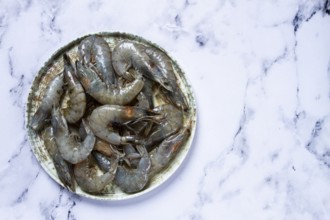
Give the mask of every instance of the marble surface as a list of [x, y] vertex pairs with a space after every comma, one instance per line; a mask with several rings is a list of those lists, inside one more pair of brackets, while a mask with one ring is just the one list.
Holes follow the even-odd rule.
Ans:
[[[151, 219], [330, 219], [330, 25], [330, 2], [323, 0], [251, 0], [247, 1], [229, 0], [199, 0], [107, 1], [103, 0], [81, 1], [0, 0], [0, 98], [2, 105], [0, 117], [1, 144], [0, 163], [0, 219], [93, 219]], [[175, 176], [158, 189], [137, 199], [118, 202], [100, 202], [76, 196], [56, 184], [39, 165], [27, 140], [24, 118], [27, 95], [34, 77], [45, 61], [60, 47], [81, 36], [102, 31], [122, 31], [139, 35], [165, 48], [180, 64], [194, 88], [198, 110], [198, 125], [195, 140], [187, 159]]]

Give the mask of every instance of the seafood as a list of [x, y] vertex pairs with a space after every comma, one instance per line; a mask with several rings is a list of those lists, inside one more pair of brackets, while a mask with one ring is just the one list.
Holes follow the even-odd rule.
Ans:
[[132, 66], [136, 70], [141, 73], [146, 77], [158, 83], [167, 90], [172, 91], [172, 88], [171, 88], [167, 78], [160, 72], [158, 68], [155, 68], [155, 64], [153, 60], [149, 57], [145, 51], [147, 47], [140, 44], [135, 43], [128, 41], [122, 41], [116, 45], [113, 51], [112, 61], [113, 67], [117, 74], [129, 80], [131, 79], [130, 75], [128, 71]]
[[111, 158], [102, 154], [102, 153], [95, 151], [93, 151], [92, 154], [94, 157], [101, 170], [104, 172], [108, 172], [110, 170], [111, 166]]
[[153, 130], [147, 139], [145, 143], [146, 148], [150, 151], [154, 148], [155, 144], [159, 143], [167, 137], [176, 132], [182, 127], [183, 123], [183, 115], [182, 111], [181, 111], [172, 105], [168, 104], [164, 104], [156, 107], [153, 110], [154, 113], [158, 113], [160, 118], [161, 118], [161, 122], [157, 125], [155, 126], [155, 130]]
[[98, 175], [99, 169], [95, 160], [92, 155], [91, 155], [86, 158], [86, 159], [79, 163], [74, 165], [74, 173], [76, 181], [82, 190], [89, 193], [100, 194], [107, 185], [111, 183], [115, 176], [118, 164], [118, 161], [115, 160], [110, 166], [110, 168], [108, 172], [102, 173], [102, 175]]
[[88, 124], [83, 119], [82, 122], [84, 127], [87, 135], [81, 143], [78, 136], [70, 133], [69, 128], [65, 119], [59, 109], [54, 108], [52, 112], [52, 124], [55, 140], [61, 155], [65, 160], [73, 164], [78, 163], [87, 158], [93, 149], [96, 139], [93, 133], [90, 129]]
[[116, 78], [114, 70], [112, 66], [111, 59], [111, 51], [109, 46], [107, 42], [101, 37], [94, 35], [86, 37], [84, 40], [82, 40], [78, 48], [79, 56], [80, 60], [83, 60], [84, 63], [91, 67], [95, 67], [94, 69], [101, 77], [106, 85], [109, 87], [112, 85], [116, 84]]
[[[136, 134], [140, 135], [145, 136], [149, 133], [153, 123], [151, 122], [153, 121], [139, 121], [127, 127], [128, 128]], [[137, 96], [137, 100], [138, 102], [135, 106], [142, 109], [147, 110], [151, 109], [150, 108], [150, 104], [148, 100], [146, 95], [142, 92]]]
[[97, 137], [96, 142], [94, 146], [94, 150], [99, 152], [105, 155], [110, 157], [111, 156], [114, 154], [114, 151], [111, 145], [107, 142], [98, 138]]
[[103, 104], [112, 104], [125, 105], [131, 102], [138, 94], [142, 90], [144, 83], [142, 77], [138, 75], [136, 79], [131, 82], [126, 84], [123, 88], [114, 87], [107, 87], [105, 83], [103, 83], [94, 71], [86, 67], [80, 62], [76, 62], [77, 74], [80, 81], [85, 89], [85, 91], [89, 94], [99, 102]]
[[37, 131], [41, 129], [45, 123], [51, 112], [53, 106], [57, 107], [59, 104], [60, 99], [62, 95], [63, 91], [62, 86], [63, 88], [63, 73], [62, 73], [58, 75], [51, 81], [46, 89], [44, 96], [42, 100], [41, 104], [34, 115], [33, 115], [31, 120], [30, 125], [33, 129]]
[[179, 149], [185, 142], [189, 136], [191, 131], [187, 128], [183, 128], [178, 132], [174, 134], [163, 140], [159, 146], [152, 151], [150, 152], [151, 166], [150, 172], [149, 174], [150, 178], [166, 167], [176, 154]]
[[144, 94], [145, 98], [148, 102], [149, 106], [149, 108], [154, 108], [153, 91], [153, 87], [154, 83], [153, 81], [146, 78], [144, 82], [144, 86], [141, 92], [142, 93]]
[[78, 80], [76, 79], [75, 72], [70, 59], [68, 55], [64, 54], [63, 56], [64, 60], [64, 77], [67, 87], [68, 94], [69, 98], [68, 104], [66, 108], [63, 108], [63, 114], [68, 123], [75, 123], [84, 115], [86, 107], [86, 98], [83, 87], [82, 86]]
[[151, 161], [149, 155], [147, 151], [143, 145], [137, 145], [137, 148], [140, 154], [141, 154], [141, 158], [136, 169], [129, 169], [122, 166], [118, 166], [114, 181], [115, 181], [116, 184], [123, 192], [128, 193], [134, 193], [142, 190], [146, 185], [149, 179], [148, 177], [148, 173], [150, 169], [151, 165]]
[[186, 100], [178, 84], [173, 68], [172, 63], [170, 59], [167, 55], [160, 51], [152, 48], [146, 48], [145, 52], [150, 58], [154, 63], [153, 68], [156, 69], [152, 72], [159, 75], [166, 80], [162, 80], [168, 85], [166, 86], [170, 89], [164, 89], [164, 87], [161, 88], [162, 92], [165, 93], [165, 99], [166, 97], [169, 101], [169, 102], [177, 106], [178, 108], [183, 109], [187, 109], [188, 107]]
[[64, 185], [65, 187], [70, 189], [75, 192], [75, 186], [72, 165], [65, 161], [61, 156], [57, 148], [57, 146], [54, 138], [52, 126], [48, 127], [44, 130], [42, 135], [44, 142], [46, 148], [49, 153], [51, 158], [52, 158], [57, 174], [60, 180]]
[[[80, 38], [60, 50], [46, 63], [33, 84], [34, 88], [30, 93], [27, 113], [29, 137], [32, 137], [32, 146], [37, 156], [42, 157], [41, 161], [53, 171], [52, 178], [56, 169], [55, 179], [71, 191], [94, 198], [111, 199], [123, 198], [159, 184], [163, 178], [175, 170], [185, 154], [190, 142], [186, 143], [194, 130], [195, 118], [195, 108], [190, 108], [194, 104], [189, 85], [180, 69], [164, 50], [142, 39], [137, 40], [133, 37], [120, 33], [115, 33], [109, 37], [102, 33]], [[42, 130], [46, 123], [51, 125]], [[176, 161], [172, 164], [174, 157]]]
[[52, 157], [53, 159], [54, 155], [58, 152], [58, 149], [54, 138], [53, 129], [50, 125], [49, 127], [45, 128], [42, 133], [42, 138], [44, 142], [46, 148], [51, 158]]
[[128, 135], [122, 136], [117, 132], [109, 125], [119, 124], [142, 118], [148, 116], [148, 111], [142, 109], [137, 107], [128, 106], [110, 105], [104, 105], [95, 109], [89, 117], [88, 120], [91, 128], [95, 135], [101, 139], [105, 140], [111, 144], [117, 145], [129, 143], [134, 142], [132, 143], [137, 143], [138, 141], [136, 137]]
[[136, 168], [138, 166], [139, 160], [141, 157], [141, 156], [131, 144], [127, 144], [123, 146], [123, 150], [125, 154], [124, 160], [129, 167], [133, 167]]

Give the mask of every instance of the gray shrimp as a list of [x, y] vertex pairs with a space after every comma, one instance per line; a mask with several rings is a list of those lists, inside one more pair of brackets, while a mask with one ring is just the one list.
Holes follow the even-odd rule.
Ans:
[[150, 179], [152, 177], [160, 171], [168, 166], [169, 162], [173, 159], [176, 154], [181, 146], [183, 145], [188, 138], [190, 134], [190, 130], [187, 128], [183, 128], [178, 132], [170, 136], [163, 140], [159, 146], [150, 152], [151, 166], [150, 173], [149, 171], [149, 175]]
[[155, 144], [159, 143], [160, 142], [172, 134], [176, 133], [183, 125], [183, 112], [172, 105], [168, 104], [164, 104], [164, 105], [157, 106], [157, 107], [153, 109], [153, 112], [159, 114], [160, 119], [161, 117], [161, 122], [157, 125], [156, 125], [154, 129], [146, 140], [145, 145], [149, 152], [154, 148]]
[[141, 158], [136, 169], [129, 169], [122, 166], [118, 166], [114, 181], [115, 181], [116, 184], [123, 192], [128, 193], [133, 193], [141, 191], [146, 185], [147, 184], [149, 179], [148, 176], [149, 171], [151, 166], [151, 161], [149, 155], [147, 151], [143, 145], [138, 145], [137, 148], [140, 154], [141, 154]]
[[[153, 121], [140, 121], [136, 123], [131, 125], [130, 128], [136, 134], [140, 135], [145, 136], [149, 133], [153, 123], [151, 122]], [[137, 103], [135, 106], [142, 109], [147, 110], [151, 109], [150, 108], [150, 104], [146, 95], [142, 92], [137, 96]]]
[[114, 124], [121, 124], [127, 122], [145, 117], [148, 115], [148, 111], [135, 107], [130, 106], [108, 105], [103, 105], [93, 110], [92, 114], [89, 116], [88, 120], [91, 128], [95, 135], [99, 138], [106, 141], [111, 144], [117, 145], [129, 143], [133, 142], [134, 143], [138, 141], [134, 136], [126, 135], [128, 136], [122, 136], [117, 132], [109, 125]]
[[94, 158], [102, 171], [104, 172], [108, 172], [110, 170], [111, 166], [111, 158], [97, 151], [93, 151], [92, 154], [94, 157]]
[[141, 44], [134, 43], [129, 41], [122, 41], [116, 45], [113, 51], [112, 61], [113, 67], [118, 75], [130, 80], [131, 78], [128, 71], [132, 66], [136, 70], [141, 73], [146, 77], [158, 83], [167, 90], [172, 91], [172, 89], [169, 85], [168, 79], [162, 75], [154, 65], [155, 65], [152, 59], [148, 56], [146, 52], [145, 52], [147, 47]]
[[111, 60], [112, 60], [110, 47], [106, 41], [101, 37], [94, 35], [86, 37], [84, 40], [82, 40], [78, 48], [79, 58], [81, 60], [87, 65], [91, 67], [95, 67], [96, 72], [100, 74], [105, 84], [109, 87], [112, 85], [116, 84], [116, 79], [115, 72], [112, 66]]
[[30, 124], [31, 127], [36, 131], [40, 130], [43, 126], [45, 124], [46, 120], [50, 115], [52, 110], [52, 107], [55, 106], [55, 107], [59, 106], [60, 99], [63, 93], [63, 84], [64, 86], [63, 77], [63, 73], [61, 73], [52, 79], [52, 80], [47, 87], [43, 98], [41, 104], [34, 115], [32, 117]]
[[102, 190], [109, 184], [113, 181], [118, 165], [118, 160], [113, 161], [108, 172], [102, 173], [101, 175], [97, 174], [101, 172], [94, 158], [90, 154], [86, 159], [79, 163], [74, 165], [74, 173], [76, 181], [82, 190], [89, 193], [98, 194], [102, 193]]
[[64, 66], [64, 78], [66, 83], [69, 99], [66, 108], [63, 108], [63, 114], [68, 123], [75, 123], [80, 120], [80, 118], [84, 115], [86, 108], [86, 98], [84, 90], [82, 86], [78, 80], [77, 80], [75, 75], [75, 71], [72, 65], [70, 58], [67, 54], [63, 54]]
[[59, 151], [62, 157], [67, 161], [73, 164], [79, 163], [80, 162], [88, 157], [93, 149], [96, 139], [93, 133], [90, 129], [89, 126], [85, 120], [82, 120], [83, 125], [87, 134], [85, 138], [81, 143], [79, 140], [79, 136], [74, 134], [70, 133], [69, 128], [65, 119], [59, 109], [54, 108], [52, 112], [52, 125], [54, 133], [55, 140]]
[[187, 109], [188, 107], [186, 99], [182, 91], [179, 86], [178, 82], [173, 69], [172, 62], [168, 56], [163, 52], [155, 49], [153, 48], [146, 48], [145, 51], [146, 53], [154, 63], [153, 68], [154, 66], [154, 74], [158, 74], [160, 78], [162, 78], [164, 82], [167, 86], [169, 88], [164, 89], [164, 87], [161, 87], [161, 91], [165, 94], [165, 98], [169, 100], [168, 101], [176, 106], [181, 109]]
[[72, 165], [65, 161], [62, 157], [59, 152], [55, 141], [52, 126], [48, 127], [43, 131], [42, 138], [44, 140], [44, 144], [49, 154], [53, 161], [55, 169], [60, 180], [64, 185], [67, 188], [74, 192], [75, 190], [75, 185], [74, 180], [73, 169]]
[[123, 146], [123, 150], [125, 154], [124, 158], [123, 159], [126, 164], [130, 167], [137, 168], [139, 161], [141, 157], [141, 156], [131, 144], [127, 144]]
[[[104, 148], [97, 148], [95, 145], [93, 152], [92, 150], [92, 154], [96, 160], [100, 168], [105, 172], [109, 171], [112, 163], [113, 163], [113, 161], [120, 159], [124, 157], [124, 153], [119, 152], [116, 148], [113, 147], [109, 144], [107, 144], [107, 150], [104, 150]], [[102, 145], [104, 144], [101, 141]]]
[[136, 79], [122, 87], [123, 88], [113, 86], [111, 87], [106, 86], [100, 79], [94, 71], [86, 67], [82, 64], [80, 62], [76, 62], [77, 72], [78, 77], [84, 88], [86, 92], [99, 102], [103, 104], [112, 104], [125, 105], [129, 103], [137, 96], [144, 86], [144, 82], [141, 76], [138, 75]]

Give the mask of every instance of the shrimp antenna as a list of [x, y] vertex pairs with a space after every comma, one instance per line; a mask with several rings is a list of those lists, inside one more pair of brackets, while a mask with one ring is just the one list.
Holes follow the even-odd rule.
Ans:
[[142, 121], [145, 122], [152, 122], [158, 124], [160, 123], [160, 120], [154, 116], [147, 115], [142, 117], [141, 117], [137, 119], [123, 123], [123, 124], [128, 125], [133, 125], [137, 123]]

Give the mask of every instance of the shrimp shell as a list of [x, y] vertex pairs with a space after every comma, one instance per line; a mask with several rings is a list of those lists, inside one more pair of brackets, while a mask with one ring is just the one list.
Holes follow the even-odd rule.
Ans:
[[44, 141], [45, 146], [49, 154], [53, 161], [55, 169], [60, 180], [66, 188], [68, 188], [72, 190], [70, 191], [75, 191], [75, 186], [73, 173], [73, 169], [72, 165], [65, 161], [61, 156], [59, 152], [55, 141], [52, 127], [50, 126], [45, 129], [42, 134], [42, 137]]
[[185, 142], [188, 138], [190, 134], [190, 130], [187, 128], [183, 128], [178, 132], [174, 134], [163, 140], [159, 146], [152, 151], [150, 153], [151, 163], [151, 167], [149, 175], [149, 177], [153, 177], [156, 174], [163, 169], [168, 166], [169, 162], [173, 159], [179, 149]]
[[118, 161], [114, 161], [110, 166], [110, 167], [109, 171], [102, 174], [103, 175], [98, 175], [99, 168], [98, 167], [94, 158], [90, 155], [89, 157], [74, 166], [74, 172], [75, 178], [78, 184], [83, 191], [90, 193], [96, 194], [100, 194], [105, 187], [112, 182], [113, 178], [114, 179], [118, 164]]
[[82, 142], [79, 141], [77, 135], [72, 135], [69, 130], [67, 123], [64, 117], [61, 113], [59, 109], [54, 108], [52, 115], [52, 128], [53, 126], [55, 140], [61, 155], [65, 160], [73, 164], [79, 163], [87, 158], [93, 149], [96, 139], [93, 133], [90, 129], [88, 124], [83, 119], [82, 122], [87, 134], [85, 138]]
[[81, 64], [81, 62], [76, 62], [77, 70], [77, 74], [80, 81], [88, 94], [89, 94], [99, 102], [103, 104], [110, 104], [125, 105], [131, 102], [139, 93], [142, 89], [144, 85], [143, 78], [139, 77], [132, 82], [126, 84], [123, 88], [119, 88], [114, 86], [108, 88], [105, 83], [103, 83], [94, 71], [88, 68]]
[[107, 42], [101, 37], [94, 35], [85, 38], [80, 44], [78, 48], [79, 58], [84, 61], [85, 64], [90, 64], [90, 66], [94, 66], [95, 63], [95, 68], [100, 74], [104, 82], [108, 87], [116, 83], [115, 71], [114, 70], [111, 63], [112, 57], [110, 48]]
[[59, 104], [60, 99], [63, 93], [63, 73], [62, 73], [53, 78], [53, 79], [49, 84], [46, 89], [45, 94], [42, 100], [41, 104], [34, 115], [33, 115], [31, 120], [30, 125], [33, 129], [37, 131], [40, 130], [45, 123], [51, 112], [53, 106], [57, 107]]
[[80, 118], [84, 115], [86, 108], [86, 98], [84, 90], [82, 86], [78, 80], [77, 80], [75, 75], [75, 71], [71, 63], [70, 57], [66, 54], [63, 55], [64, 61], [64, 78], [67, 85], [67, 89], [69, 98], [68, 105], [66, 108], [63, 108], [63, 114], [68, 123], [75, 123], [80, 120]]
[[135, 138], [131, 136], [122, 136], [111, 127], [109, 125], [117, 123], [122, 123], [130, 121], [135, 120], [148, 115], [146, 110], [141, 109], [136, 107], [129, 106], [109, 105], [104, 105], [95, 109], [89, 117], [88, 120], [92, 130], [97, 137], [108, 142], [108, 143], [116, 145], [123, 144], [131, 142], [135, 142]]
[[129, 41], [122, 41], [116, 45], [113, 51], [112, 63], [115, 70], [117, 74], [129, 80], [131, 79], [130, 75], [128, 71], [132, 66], [136, 70], [141, 73], [146, 77], [158, 83], [167, 90], [172, 91], [172, 87], [169, 87], [169, 83], [165, 76], [155, 66], [155, 64], [145, 51], [147, 47], [141, 44], [134, 43]]
[[154, 74], [158, 74], [158, 77], [162, 79], [164, 85], [165, 83], [167, 87], [161, 87], [162, 92], [164, 93], [169, 102], [177, 106], [178, 108], [183, 109], [187, 109], [188, 105], [184, 95], [180, 88], [173, 69], [172, 62], [168, 56], [164, 53], [160, 51], [153, 48], [146, 48], [145, 52], [147, 53], [150, 58], [154, 63], [153, 68], [154, 66]]
[[129, 169], [122, 166], [118, 166], [118, 167], [115, 178], [115, 182], [118, 187], [123, 191], [126, 193], [133, 193], [141, 191], [146, 185], [147, 184], [149, 179], [148, 177], [148, 173], [150, 169], [151, 165], [151, 161], [148, 153], [144, 146], [138, 144], [137, 148], [141, 155], [142, 156], [140, 160], [136, 169]]
[[161, 122], [156, 126], [147, 139], [145, 143], [146, 148], [150, 151], [154, 148], [156, 144], [160, 142], [172, 134], [176, 133], [183, 125], [183, 112], [172, 105], [168, 104], [164, 104], [164, 105], [157, 106], [157, 107], [153, 109], [153, 112], [160, 114], [159, 117], [161, 118]]

